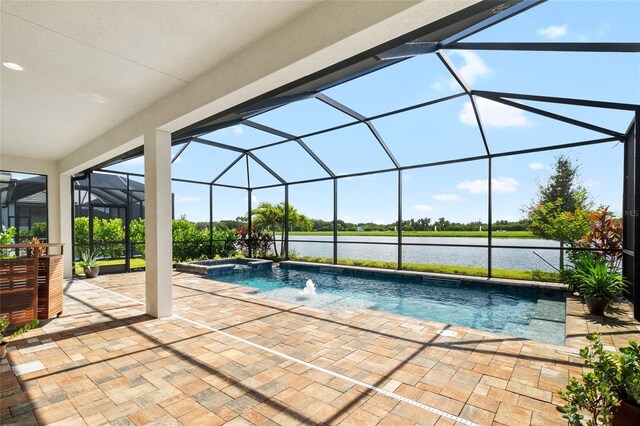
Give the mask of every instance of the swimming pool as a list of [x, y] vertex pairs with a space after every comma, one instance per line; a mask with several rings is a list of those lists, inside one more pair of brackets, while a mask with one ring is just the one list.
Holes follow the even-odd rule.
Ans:
[[[211, 278], [222, 281], [257, 288], [261, 297], [306, 305], [332, 311], [356, 308], [365, 308], [471, 328], [553, 343], [563, 344], [565, 335], [565, 297], [563, 292], [525, 287], [494, 285], [478, 282], [434, 279], [423, 277], [368, 276], [358, 272], [320, 268], [310, 269], [272, 268], [274, 269], [222, 276]], [[310, 278], [316, 287], [316, 295], [303, 294], [302, 290]]]

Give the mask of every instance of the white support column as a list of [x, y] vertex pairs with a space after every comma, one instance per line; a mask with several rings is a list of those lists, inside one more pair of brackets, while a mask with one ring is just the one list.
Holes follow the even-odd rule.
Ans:
[[72, 263], [73, 259], [72, 242], [72, 210], [74, 207], [72, 206], [71, 175], [59, 175], [58, 178], [59, 185], [58, 189], [59, 209], [59, 226], [60, 231], [59, 238], [54, 241], [64, 243], [64, 278], [72, 278]]
[[145, 204], [145, 247], [146, 269], [146, 310], [147, 314], [160, 318], [173, 315], [172, 296], [172, 246], [171, 195], [171, 136], [169, 132], [153, 130], [144, 134]]

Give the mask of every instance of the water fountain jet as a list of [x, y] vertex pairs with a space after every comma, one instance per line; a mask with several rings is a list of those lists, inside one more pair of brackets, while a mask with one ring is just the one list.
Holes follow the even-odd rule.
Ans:
[[315, 285], [311, 279], [308, 279], [306, 282], [305, 288], [298, 293], [302, 296], [311, 297], [315, 297], [317, 294], [316, 290]]

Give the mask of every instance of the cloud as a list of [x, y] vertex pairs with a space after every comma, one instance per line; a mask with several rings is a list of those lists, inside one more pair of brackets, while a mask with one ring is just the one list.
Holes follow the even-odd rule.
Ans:
[[434, 199], [438, 201], [451, 202], [463, 201], [462, 200], [457, 194], [448, 194], [444, 193], [442, 194], [437, 194], [433, 196]]
[[390, 222], [383, 220], [385, 219], [376, 219], [372, 221], [374, 222], [372, 223], [379, 225], [384, 225]]
[[600, 181], [592, 179], [588, 179], [583, 182], [583, 186], [589, 188], [597, 186], [600, 184]]
[[[251, 197], [252, 204], [257, 204], [258, 202], [258, 198], [256, 196], [252, 194]], [[245, 196], [244, 198], [245, 202], [248, 201], [248, 197]]]
[[544, 169], [545, 166], [541, 163], [537, 162], [531, 162], [533, 163], [529, 163], [528, 167], [533, 170], [540, 170]]
[[414, 204], [413, 209], [420, 212], [430, 212], [434, 210], [434, 209], [432, 206], [421, 204], [417, 205], [415, 205]]
[[441, 75], [436, 78], [436, 80], [429, 84], [429, 88], [435, 91], [442, 91], [446, 89], [458, 90], [460, 89], [457, 83], [451, 78], [446, 78]]
[[[479, 77], [487, 77], [493, 72], [491, 70], [477, 53], [469, 51], [452, 51], [451, 54], [458, 55], [463, 58], [464, 64], [457, 69], [465, 82], [470, 86], [474, 84]], [[454, 79], [449, 84], [454, 88], [459, 88]]]
[[175, 197], [175, 199], [176, 202], [195, 202], [200, 200], [200, 197], [194, 196], [179, 196]]
[[545, 37], [549, 39], [555, 39], [563, 37], [567, 34], [567, 24], [561, 25], [553, 25], [543, 28], [537, 29], [537, 34]]
[[244, 131], [244, 129], [242, 126], [238, 125], [236, 125], [231, 128], [234, 134], [238, 135], [242, 135]]
[[[495, 193], [513, 193], [517, 191], [519, 184], [514, 178], [507, 177], [492, 178], [492, 191]], [[479, 194], [488, 192], [488, 179], [475, 179], [477, 180], [461, 182], [457, 186], [458, 189], [467, 191], [471, 194]]]
[[[512, 107], [484, 98], [476, 98], [475, 101], [483, 126], [496, 128], [519, 127], [525, 127], [532, 126], [533, 122], [526, 116], [524, 111], [516, 108]], [[466, 101], [459, 115], [459, 121], [464, 124], [477, 126], [477, 123], [471, 102]]]
[[402, 174], [402, 180], [405, 181], [412, 181], [414, 178], [414, 176], [405, 172], [405, 173]]

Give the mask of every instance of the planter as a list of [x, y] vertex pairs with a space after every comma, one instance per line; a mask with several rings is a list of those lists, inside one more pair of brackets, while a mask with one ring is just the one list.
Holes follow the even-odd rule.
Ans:
[[594, 315], [603, 316], [605, 311], [609, 305], [610, 301], [596, 297], [586, 297], [586, 303], [590, 314]]
[[7, 344], [5, 343], [1, 344], [0, 345], [0, 359], [4, 359], [6, 355], [7, 351]]
[[638, 426], [638, 419], [640, 419], [640, 407], [634, 403], [630, 401], [622, 400], [620, 405], [615, 412], [613, 419], [612, 426]]
[[84, 269], [85, 277], [88, 278], [94, 278], [98, 276], [100, 268], [101, 267], [97, 266], [95, 267], [85, 267]]

